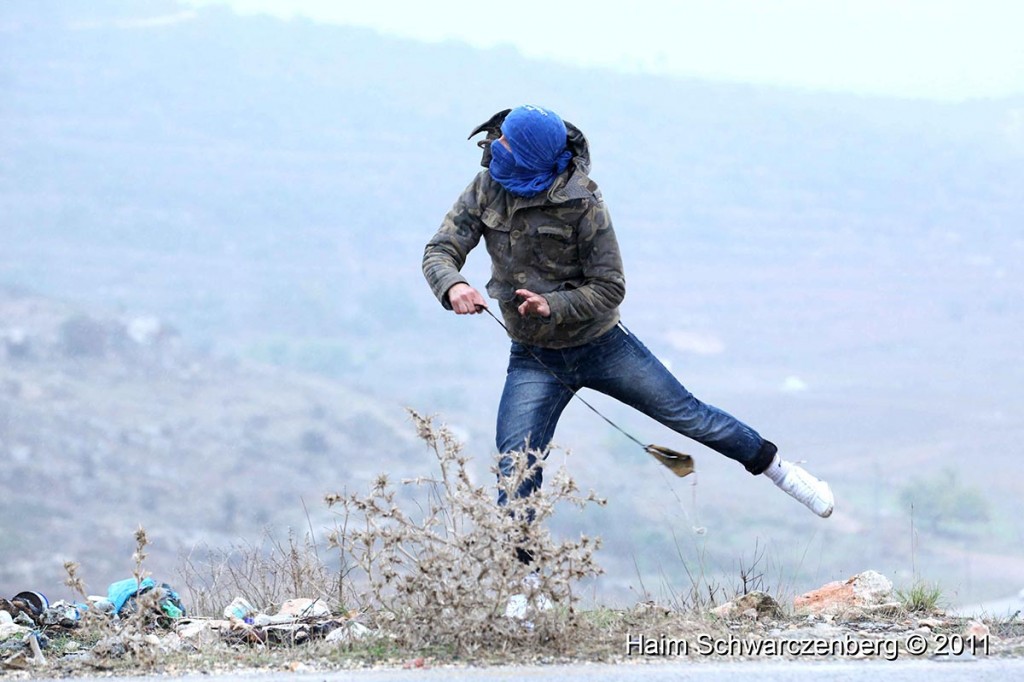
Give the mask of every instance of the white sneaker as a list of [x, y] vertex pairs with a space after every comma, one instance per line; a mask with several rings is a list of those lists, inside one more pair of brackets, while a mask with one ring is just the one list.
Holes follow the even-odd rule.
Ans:
[[533, 596], [532, 604], [527, 594], [521, 593], [512, 595], [507, 603], [505, 613], [506, 617], [521, 620], [525, 618], [530, 607], [539, 612], [551, 610], [554, 605], [550, 598], [537, 590], [540, 585], [540, 578], [535, 574], [530, 574], [522, 580], [523, 584]]
[[528, 600], [525, 594], [515, 594], [510, 597], [506, 606], [505, 617], [519, 620], [523, 620], [526, 616], [528, 607]]
[[539, 591], [541, 584], [540, 578], [536, 573], [531, 573], [523, 579], [523, 583], [532, 594], [533, 607], [538, 611], [547, 611], [553, 609], [553, 603], [547, 595]]
[[828, 483], [820, 480], [799, 466], [791, 463], [785, 463], [786, 470], [784, 475], [775, 483], [785, 492], [803, 504], [820, 517], [827, 518], [832, 514], [834, 507], [834, 496]]

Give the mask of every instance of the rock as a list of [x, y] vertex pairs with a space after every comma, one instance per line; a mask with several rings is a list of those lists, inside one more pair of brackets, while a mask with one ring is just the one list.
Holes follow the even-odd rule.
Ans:
[[947, 623], [941, 619], [929, 618], [922, 618], [917, 621], [919, 626], [931, 629], [943, 626]]
[[783, 615], [780, 605], [770, 596], [764, 592], [754, 591], [736, 598], [711, 610], [714, 615], [724, 618], [748, 617], [755, 619], [762, 617], [779, 618]]
[[858, 613], [880, 613], [899, 608], [899, 603], [893, 599], [893, 585], [886, 577], [874, 571], [869, 570], [854, 576], [844, 581], [835, 581], [799, 596], [794, 599], [794, 607], [797, 615], [847, 616]]
[[898, 601], [884, 602], [886, 603], [864, 606], [858, 611], [866, 615], [882, 617], [889, 616], [896, 616], [904, 611], [904, 605]]
[[982, 622], [977, 620], [971, 620], [966, 624], [964, 634], [969, 637], [972, 637], [976, 639], [983, 639], [989, 637], [990, 633], [990, 630], [988, 626]]

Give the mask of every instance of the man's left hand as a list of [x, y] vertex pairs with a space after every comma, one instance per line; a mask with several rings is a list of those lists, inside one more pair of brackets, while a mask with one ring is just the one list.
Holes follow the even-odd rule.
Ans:
[[543, 296], [521, 288], [514, 293], [525, 301], [518, 306], [518, 311], [521, 316], [536, 315], [546, 318], [552, 315], [547, 301]]

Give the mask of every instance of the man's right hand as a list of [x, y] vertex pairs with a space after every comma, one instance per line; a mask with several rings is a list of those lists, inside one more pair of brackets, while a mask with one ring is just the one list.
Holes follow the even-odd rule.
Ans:
[[481, 294], [474, 288], [464, 283], [458, 283], [449, 288], [447, 295], [453, 310], [456, 314], [479, 314], [487, 305]]

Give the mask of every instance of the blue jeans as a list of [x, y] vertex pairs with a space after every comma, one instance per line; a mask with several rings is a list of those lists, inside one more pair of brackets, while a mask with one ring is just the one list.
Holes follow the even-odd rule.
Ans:
[[[771, 462], [777, 448], [753, 429], [729, 414], [695, 398], [635, 336], [619, 324], [595, 340], [577, 347], [554, 349], [512, 343], [508, 372], [498, 411], [496, 445], [500, 453], [525, 450], [544, 450], [550, 443], [559, 417], [573, 395], [565, 385], [575, 390], [590, 388], [610, 396], [640, 411], [672, 429], [742, 464], [753, 474], [761, 474]], [[542, 472], [538, 466], [516, 491], [516, 497], [527, 497], [542, 484]], [[502, 457], [498, 465], [502, 476], [512, 475], [512, 457]], [[502, 490], [499, 495], [499, 504], [508, 502]], [[528, 465], [537, 461], [530, 455]]]

